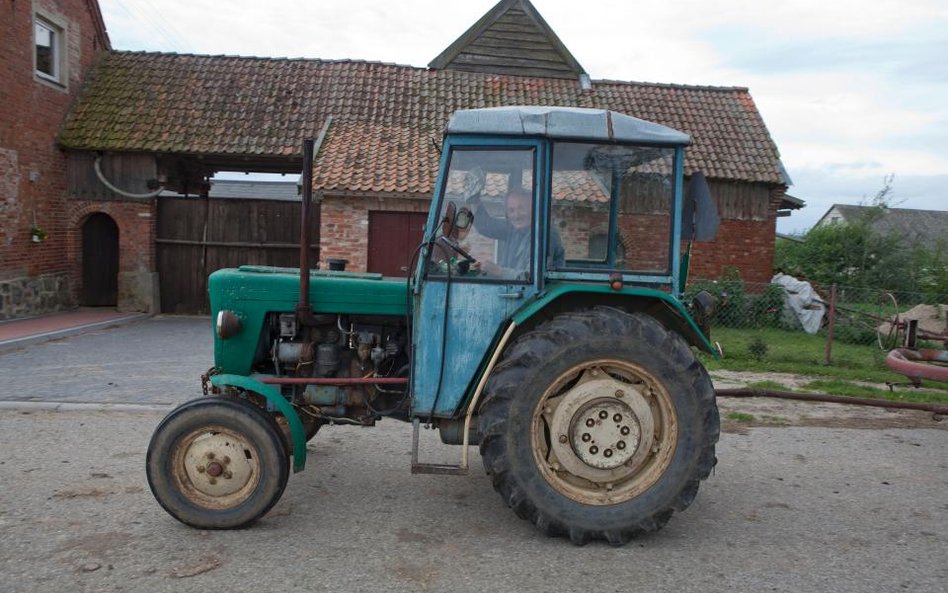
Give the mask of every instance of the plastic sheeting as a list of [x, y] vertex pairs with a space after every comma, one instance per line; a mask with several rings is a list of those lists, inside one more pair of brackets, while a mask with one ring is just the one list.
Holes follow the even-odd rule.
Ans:
[[785, 307], [784, 316], [797, 320], [807, 334], [815, 334], [820, 328], [826, 308], [822, 300], [810, 283], [779, 272], [772, 278], [771, 283], [781, 286], [784, 290], [784, 301]]

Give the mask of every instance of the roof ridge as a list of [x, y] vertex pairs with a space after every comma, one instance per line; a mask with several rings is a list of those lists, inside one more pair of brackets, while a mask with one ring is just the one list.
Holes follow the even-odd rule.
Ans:
[[[135, 56], [179, 58], [177, 57], [196, 58], [227, 59], [272, 62], [298, 62], [322, 64], [340, 64], [373, 65], [408, 69], [422, 72], [456, 74], [458, 71], [371, 60], [342, 58], [336, 59], [296, 57], [250, 56], [223, 54], [205, 54], [136, 50], [110, 50], [108, 54]], [[749, 87], [735, 86], [698, 85], [674, 83], [663, 83], [629, 80], [607, 79], [592, 79], [591, 84], [630, 85], [663, 88], [693, 90], [703, 90], [719, 92], [749, 92]], [[534, 76], [500, 73], [477, 72], [463, 71], [462, 76], [503, 77], [527, 79], [560, 80]]]
[[907, 212], [940, 213], [948, 214], [948, 210], [923, 209], [921, 208], [901, 208], [897, 207], [860, 204], [833, 204], [833, 207], [843, 207], [865, 209], [869, 209], [881, 207], [888, 211], [895, 212]]
[[692, 90], [704, 90], [726, 92], [738, 91], [743, 92], [749, 92], [749, 87], [739, 86], [698, 85], [675, 83], [662, 83], [638, 81], [627, 81], [611, 79], [592, 79], [592, 84], [598, 84], [633, 85], [663, 88], [685, 89]]
[[428, 68], [396, 63], [371, 60], [342, 58], [338, 59], [274, 56], [248, 56], [228, 54], [205, 54], [138, 50], [110, 50], [108, 54], [154, 57], [162, 57], [175, 58], [179, 57], [192, 58], [209, 58], [275, 62], [301, 62], [331, 64], [358, 64], [387, 66], [424, 71]]

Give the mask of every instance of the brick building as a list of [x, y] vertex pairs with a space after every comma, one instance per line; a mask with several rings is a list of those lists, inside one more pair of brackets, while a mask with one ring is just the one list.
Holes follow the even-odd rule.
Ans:
[[81, 228], [98, 207], [91, 205], [81, 210], [68, 206], [64, 197], [67, 187], [65, 154], [56, 146], [56, 138], [65, 115], [81, 89], [86, 74], [101, 53], [109, 50], [110, 44], [98, 6], [93, 0], [34, 0], [30, 2], [5, 2], [0, 9], [0, 40], [3, 58], [0, 62], [0, 232], [0, 319], [36, 314], [70, 307], [76, 303], [80, 255], [75, 250]]
[[[171, 243], [191, 246], [202, 263], [193, 278], [207, 271], [210, 219], [188, 236], [162, 236], [161, 198], [146, 197], [163, 189], [193, 196], [205, 193], [211, 175], [220, 170], [298, 173], [302, 165], [301, 138], [318, 136], [330, 120], [313, 172], [313, 187], [320, 204], [320, 258], [347, 258], [351, 269], [400, 274], [420, 236], [437, 172], [437, 143], [449, 115], [456, 109], [525, 104], [606, 108], [672, 127], [692, 135], [693, 144], [687, 152], [685, 172], [704, 171], [723, 217], [718, 240], [697, 247], [692, 260], [692, 277], [717, 277], [725, 268], [736, 268], [750, 282], [770, 280], [777, 215], [802, 204], [786, 196], [787, 181], [776, 149], [747, 89], [592, 80], [527, 0], [502, 0], [425, 68], [348, 60], [324, 61], [124, 52], [108, 52], [95, 64], [83, 91], [60, 131], [59, 144], [66, 152], [68, 210], [62, 222], [72, 250], [64, 249], [68, 266], [79, 279], [75, 295], [85, 291], [76, 254], [82, 254], [81, 224], [95, 210], [107, 213], [118, 225], [119, 306], [155, 311], [163, 259], [155, 248]], [[274, 236], [242, 238], [239, 245], [266, 244]], [[179, 300], [162, 296], [162, 308], [174, 310]], [[630, 229], [630, 245], [649, 235]]]

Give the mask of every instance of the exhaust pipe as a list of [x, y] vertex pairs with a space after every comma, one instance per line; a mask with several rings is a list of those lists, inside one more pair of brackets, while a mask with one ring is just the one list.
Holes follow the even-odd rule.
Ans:
[[[325, 138], [332, 120], [332, 116], [328, 116], [316, 141], [311, 138], [303, 140], [303, 164], [302, 179], [300, 249], [300, 293], [296, 311], [297, 320], [302, 325], [312, 326], [316, 324], [309, 302], [310, 268], [310, 241], [312, 189], [312, 173], [314, 158]], [[317, 245], [319, 241], [319, 235], [317, 230]]]

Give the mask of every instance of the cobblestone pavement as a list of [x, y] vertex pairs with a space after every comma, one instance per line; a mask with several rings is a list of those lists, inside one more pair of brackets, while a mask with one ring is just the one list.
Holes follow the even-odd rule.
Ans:
[[213, 348], [210, 319], [203, 317], [171, 317], [159, 316], [126, 325], [101, 329], [0, 353], [0, 400], [113, 403], [171, 404], [190, 399], [200, 394], [200, 375], [213, 364]]

